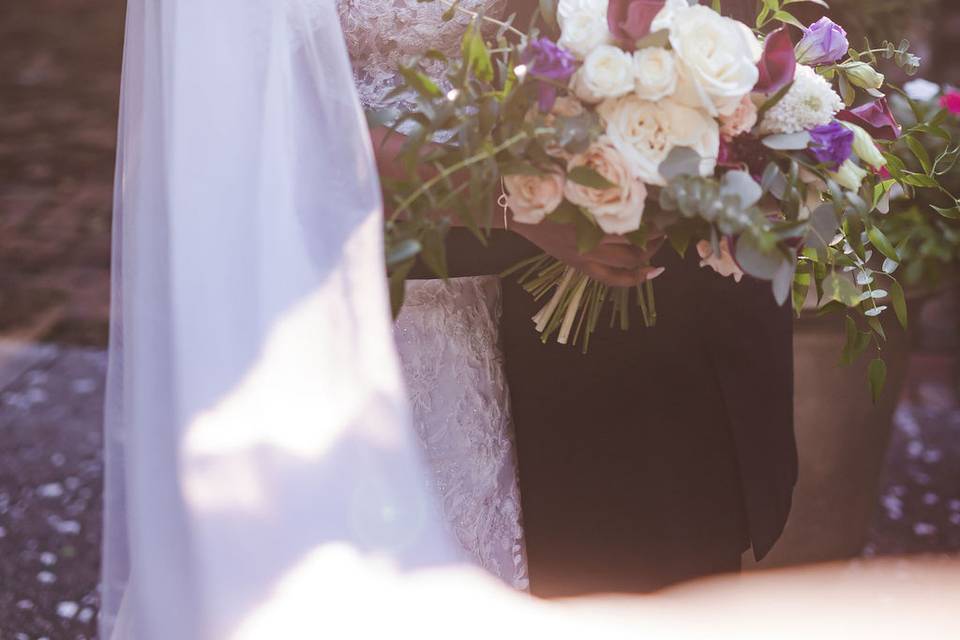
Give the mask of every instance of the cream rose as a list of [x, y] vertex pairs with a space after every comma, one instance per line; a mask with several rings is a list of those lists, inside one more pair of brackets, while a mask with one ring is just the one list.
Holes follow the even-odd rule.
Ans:
[[654, 103], [632, 95], [616, 100], [609, 100], [600, 105], [598, 111], [606, 123], [606, 131], [612, 143], [626, 159], [635, 177], [648, 184], [664, 185], [665, 181], [659, 172], [659, 166], [675, 147], [689, 147], [698, 153], [703, 160], [700, 167], [702, 175], [711, 175], [715, 168], [719, 145], [719, 128], [717, 122], [701, 111], [687, 107], [668, 98]]
[[662, 47], [648, 47], [635, 52], [634, 60], [635, 87], [637, 95], [646, 100], [656, 101], [669, 96], [676, 90], [677, 82], [677, 74], [675, 61], [673, 53]]
[[622, 96], [634, 90], [634, 69], [632, 55], [612, 45], [601, 45], [587, 55], [582, 66], [573, 77], [573, 89], [577, 96], [588, 103], [598, 103], [605, 99]]
[[540, 175], [510, 174], [504, 177], [507, 204], [513, 213], [513, 218], [518, 222], [525, 224], [538, 224], [549, 214], [556, 210], [563, 200], [564, 194], [565, 178], [559, 172]]
[[611, 38], [604, 8], [602, 15], [588, 10], [582, 10], [571, 14], [565, 21], [558, 44], [581, 60], [585, 58], [595, 49], [601, 45], [610, 44]]
[[651, 27], [654, 31], [668, 29], [670, 44], [677, 58], [681, 82], [685, 80], [684, 91], [678, 91], [677, 98], [689, 106], [706, 109], [710, 115], [728, 115], [735, 110], [743, 97], [749, 93], [758, 80], [759, 73], [756, 64], [758, 48], [755, 36], [739, 22], [722, 16], [708, 7], [700, 5], [683, 6], [679, 3], [669, 3], [654, 20]]
[[729, 115], [720, 117], [720, 132], [723, 137], [729, 140], [749, 131], [757, 124], [758, 116], [758, 109], [751, 96], [747, 95], [741, 101], [736, 110]]
[[642, 218], [647, 191], [646, 186], [633, 176], [625, 159], [606, 137], [601, 137], [584, 153], [572, 157], [568, 163], [568, 170], [582, 165], [592, 169], [615, 186], [608, 189], [596, 189], [577, 184], [571, 180], [567, 181], [564, 193], [567, 199], [571, 202], [582, 207], [592, 214], [603, 231], [612, 234], [626, 234], [638, 229]]
[[705, 240], [701, 241], [697, 244], [697, 250], [701, 260], [700, 266], [703, 267], [709, 266], [720, 275], [726, 277], [733, 277], [735, 281], [739, 283], [743, 277], [744, 273], [734, 258], [730, 248], [728, 239], [725, 237], [720, 240], [720, 255], [715, 255], [711, 242]]

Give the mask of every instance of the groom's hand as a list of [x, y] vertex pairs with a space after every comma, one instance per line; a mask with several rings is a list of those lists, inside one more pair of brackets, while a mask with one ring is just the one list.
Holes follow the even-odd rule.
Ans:
[[531, 241], [547, 253], [588, 275], [592, 278], [610, 286], [623, 287], [632, 287], [659, 276], [664, 269], [651, 266], [650, 261], [662, 244], [663, 236], [651, 238], [644, 247], [637, 247], [622, 237], [608, 235], [590, 252], [580, 253], [577, 248], [575, 228], [571, 225], [546, 222], [536, 225], [528, 225], [512, 222], [510, 229]]

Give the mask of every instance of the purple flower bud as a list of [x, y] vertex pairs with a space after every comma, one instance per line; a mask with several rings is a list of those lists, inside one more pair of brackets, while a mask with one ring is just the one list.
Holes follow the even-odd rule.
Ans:
[[823, 17], [804, 31], [804, 35], [796, 48], [796, 55], [799, 62], [805, 64], [813, 66], [829, 64], [837, 61], [845, 56], [849, 48], [846, 31], [827, 17]]
[[856, 124], [865, 129], [876, 139], [896, 140], [901, 135], [901, 128], [894, 116], [885, 97], [850, 110], [843, 110], [836, 115], [838, 119]]
[[521, 56], [521, 62], [526, 65], [528, 75], [541, 80], [539, 87], [539, 109], [545, 113], [551, 110], [556, 99], [558, 88], [555, 83], [566, 83], [574, 73], [576, 69], [576, 59], [571, 53], [563, 49], [547, 38], [543, 37], [530, 41]]
[[765, 39], [763, 52], [760, 62], [758, 63], [759, 75], [754, 91], [767, 94], [775, 93], [793, 81], [795, 77], [797, 62], [793, 44], [787, 28], [783, 27], [769, 34]]
[[651, 25], [653, 20], [665, 5], [666, 0], [609, 0], [608, 7], [608, 24], [611, 34], [619, 41], [631, 49], [636, 42], [650, 33]]
[[807, 151], [820, 163], [828, 165], [830, 169], [835, 170], [842, 164], [851, 157], [854, 143], [854, 132], [837, 121], [833, 121], [829, 124], [816, 127], [810, 130], [811, 140]]

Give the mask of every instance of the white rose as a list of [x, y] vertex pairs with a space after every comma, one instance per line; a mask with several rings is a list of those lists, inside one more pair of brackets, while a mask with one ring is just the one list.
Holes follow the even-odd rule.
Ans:
[[676, 98], [689, 106], [706, 109], [713, 116], [730, 114], [736, 109], [742, 97], [750, 92], [758, 80], [759, 74], [756, 64], [758, 44], [752, 33], [737, 21], [724, 17], [703, 5], [683, 6], [679, 3], [668, 3], [653, 21], [652, 26], [654, 30], [668, 29], [671, 46], [678, 60], [679, 74], [683, 90], [678, 90]]
[[674, 54], [665, 48], [657, 47], [649, 47], [634, 52], [634, 69], [637, 95], [646, 100], [655, 101], [671, 95], [675, 91], [677, 84], [677, 75]]
[[584, 186], [568, 180], [564, 192], [569, 201], [585, 209], [592, 214], [603, 232], [614, 234], [625, 234], [639, 229], [647, 194], [646, 186], [639, 180], [634, 177], [625, 159], [606, 137], [601, 137], [584, 153], [574, 156], [569, 160], [568, 170], [582, 165], [592, 169], [615, 186], [608, 189], [596, 189]]
[[571, 14], [565, 21], [558, 44], [581, 60], [585, 58], [600, 45], [609, 44], [611, 38], [605, 12], [601, 15], [585, 10]]
[[512, 174], [504, 176], [504, 182], [507, 205], [513, 213], [513, 218], [518, 222], [525, 224], [538, 224], [549, 214], [556, 210], [563, 200], [565, 177], [559, 173], [549, 173], [541, 175]]
[[569, 20], [574, 16], [580, 14], [588, 14], [601, 17], [605, 21], [608, 14], [608, 4], [609, 0], [559, 0], [557, 7], [557, 21], [561, 28], [564, 28]]
[[604, 99], [622, 96], [634, 90], [634, 69], [632, 55], [612, 45], [601, 45], [595, 49], [586, 57], [582, 66], [574, 76], [572, 86], [576, 95], [586, 102], [597, 103]]
[[715, 169], [719, 146], [719, 127], [716, 121], [701, 111], [682, 105], [669, 98], [656, 103], [644, 100], [634, 94], [619, 99], [604, 102], [598, 109], [606, 124], [606, 131], [614, 146], [623, 154], [635, 176], [648, 184], [663, 186], [666, 182], [659, 172], [659, 166], [675, 147], [689, 147], [698, 153], [703, 160], [700, 167], [702, 175], [711, 175]]

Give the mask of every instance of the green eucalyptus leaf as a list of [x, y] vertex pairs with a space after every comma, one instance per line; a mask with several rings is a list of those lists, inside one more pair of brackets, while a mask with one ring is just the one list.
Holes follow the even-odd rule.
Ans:
[[933, 166], [929, 154], [922, 144], [912, 135], [906, 135], [903, 138], [913, 154], [920, 163], [924, 171], [928, 176], [932, 175]]
[[899, 262], [900, 258], [895, 247], [883, 232], [877, 227], [871, 227], [867, 232], [868, 239], [883, 255], [892, 260]]
[[726, 172], [722, 180], [720, 191], [721, 196], [733, 196], [739, 199], [740, 203], [743, 208], [749, 208], [758, 202], [763, 194], [763, 189], [752, 177], [748, 172], [737, 170]]
[[546, 219], [553, 223], [562, 224], [574, 224], [577, 220], [583, 216], [578, 207], [566, 200], [563, 200], [557, 209], [547, 216]]
[[422, 245], [417, 239], [405, 239], [389, 247], [386, 258], [386, 264], [388, 268], [393, 269], [402, 263], [412, 259], [422, 251]]
[[776, 134], [768, 136], [762, 139], [763, 145], [771, 149], [786, 151], [807, 149], [811, 140], [810, 132], [803, 131], [801, 132], [786, 134]]
[[898, 320], [902, 327], [906, 329], [908, 325], [908, 313], [904, 290], [900, 283], [895, 279], [891, 278], [890, 293], [891, 302]]
[[614, 188], [617, 186], [591, 168], [586, 166], [577, 166], [568, 172], [567, 179], [580, 185], [599, 190], [604, 190]]
[[493, 78], [493, 67], [489, 51], [477, 26], [473, 24], [465, 32], [462, 43], [462, 55], [467, 66], [482, 82], [490, 82]]
[[838, 224], [834, 208], [830, 203], [819, 205], [811, 214], [809, 230], [806, 239], [805, 244], [811, 248], [820, 249], [825, 249], [830, 243], [837, 232]]
[[774, 276], [772, 286], [775, 298], [779, 306], [785, 304], [790, 295], [794, 279], [796, 264], [794, 259], [783, 261]]
[[698, 153], [692, 149], [687, 147], [675, 147], [666, 158], [659, 166], [658, 170], [661, 176], [669, 182], [679, 176], [699, 176], [702, 159]]
[[823, 293], [826, 299], [835, 301], [849, 307], [853, 307], [859, 304], [859, 300], [861, 291], [850, 279], [843, 275], [834, 271], [829, 274], [823, 281], [822, 285]]
[[746, 233], [737, 239], [735, 253], [736, 261], [747, 274], [763, 280], [773, 280], [786, 258], [783, 253], [774, 247], [772, 250], [764, 250], [750, 234]]
[[577, 249], [580, 254], [584, 254], [593, 250], [604, 237], [604, 232], [595, 224], [584, 215], [580, 214], [575, 220], [576, 230]]

